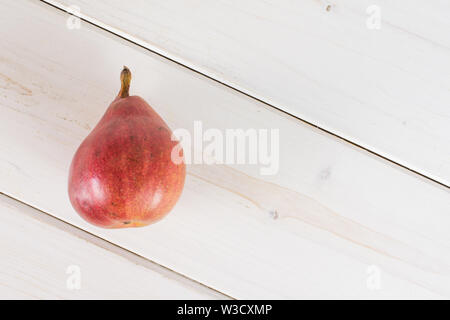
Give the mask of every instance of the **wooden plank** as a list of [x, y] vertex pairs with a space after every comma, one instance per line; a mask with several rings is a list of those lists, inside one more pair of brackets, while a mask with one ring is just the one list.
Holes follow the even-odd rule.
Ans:
[[12, 199], [0, 194], [0, 217], [2, 221], [0, 225], [0, 299], [211, 299], [225, 298], [222, 295], [148, 261], [134, 255], [107, 242]]
[[[195, 1], [135, 1], [131, 4], [123, 1], [50, 0], [49, 2], [66, 9], [72, 5], [79, 9], [82, 17], [154, 51], [171, 58], [231, 86], [271, 104], [307, 121], [444, 184], [450, 186], [450, 138], [449, 119], [450, 86], [449, 41], [450, 20], [448, 16], [450, 1], [335, 0], [330, 11], [325, 10], [324, 1], [317, 0], [299, 1]], [[367, 24], [374, 5], [381, 10], [381, 29], [368, 29]]]
[[[5, 120], [0, 127], [0, 190], [49, 213], [173, 270], [236, 298], [355, 298], [436, 297], [450, 295], [450, 236], [448, 232], [450, 199], [448, 190], [423, 179], [253, 100], [87, 24], [73, 30], [66, 29], [67, 15], [44, 4], [28, 1], [14, 3], [2, 1], [0, 41], [0, 117]], [[257, 128], [280, 129], [280, 169], [275, 176], [261, 176], [257, 165], [218, 166], [189, 165], [186, 186], [179, 203], [166, 219], [147, 228], [122, 230], [103, 230], [87, 224], [71, 209], [66, 192], [68, 167], [77, 146], [98, 121], [118, 89], [118, 73], [125, 63], [134, 73], [132, 93], [141, 95], [154, 106], [172, 128], [186, 128], [192, 132], [194, 120], [201, 120], [205, 128]], [[381, 286], [375, 291], [368, 283], [373, 270], [381, 271]]]

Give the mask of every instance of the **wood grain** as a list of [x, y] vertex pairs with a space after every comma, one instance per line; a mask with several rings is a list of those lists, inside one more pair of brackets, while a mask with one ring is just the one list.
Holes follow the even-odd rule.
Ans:
[[[0, 299], [214, 299], [226, 298], [217, 293], [161, 267], [136, 256], [107, 242], [12, 199], [0, 194], [0, 217], [2, 221], [0, 225]], [[75, 286], [75, 279], [79, 279], [79, 287]]]
[[[78, 7], [82, 17], [154, 51], [177, 61], [292, 114], [450, 187], [450, 89], [449, 39], [450, 21], [448, 17], [450, 2], [435, 0], [431, 1], [405, 0], [334, 0], [328, 12], [320, 0], [293, 1], [288, 0], [246, 1], [229, 0], [225, 1], [139, 0], [131, 3], [124, 1], [51, 0], [47, 1], [66, 9], [71, 5]], [[367, 25], [370, 15], [366, 10], [375, 4], [381, 11], [381, 29], [369, 29]]]
[[[68, 15], [45, 4], [28, 1], [13, 3], [2, 1], [0, 41], [0, 115], [5, 120], [0, 128], [0, 190], [12, 196], [173, 270], [236, 298], [406, 298], [450, 296], [450, 237], [448, 232], [450, 200], [448, 189], [434, 184], [275, 110], [83, 22], [80, 29], [69, 30], [65, 27]], [[118, 90], [118, 74], [124, 64], [134, 72], [131, 93], [142, 95], [173, 128], [185, 128], [192, 132], [194, 120], [201, 120], [204, 127], [222, 130], [229, 128], [280, 129], [280, 170], [275, 176], [260, 176], [258, 166], [250, 165], [221, 166], [189, 165], [185, 190], [174, 211], [164, 220], [147, 228], [123, 230], [105, 230], [88, 225], [71, 209], [66, 192], [68, 166], [78, 145], [96, 123]], [[373, 291], [367, 284], [372, 264], [381, 270], [381, 288]]]

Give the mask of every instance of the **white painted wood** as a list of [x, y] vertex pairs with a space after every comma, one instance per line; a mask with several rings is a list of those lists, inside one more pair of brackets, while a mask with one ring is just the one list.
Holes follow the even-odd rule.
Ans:
[[[408, 0], [333, 0], [331, 11], [326, 11], [322, 0], [293, 1], [289, 0], [249, 1], [230, 0], [222, 1], [145, 0], [125, 1], [50, 0], [49, 2], [67, 9], [70, 4], [79, 7], [81, 16], [103, 27], [278, 107], [307, 121], [365, 147], [394, 161], [450, 186], [450, 71], [449, 2], [437, 0], [430, 1]], [[368, 29], [367, 24], [370, 14], [365, 10], [376, 4], [381, 10], [381, 29]]]
[[[30, 1], [12, 2], [2, 1], [0, 37], [0, 118], [5, 119], [0, 127], [0, 190], [51, 214], [189, 277], [236, 298], [433, 298], [450, 295], [450, 215], [450, 198], [448, 189], [432, 183], [242, 95], [85, 23], [77, 30], [66, 29], [67, 15], [45, 4]], [[124, 64], [134, 73], [131, 92], [143, 96], [165, 118], [171, 127], [192, 129], [194, 120], [202, 120], [204, 128], [278, 128], [280, 132], [280, 169], [276, 176], [260, 176], [258, 166], [189, 166], [186, 187], [178, 204], [168, 217], [157, 224], [142, 229], [104, 230], [87, 224], [71, 209], [66, 190], [68, 168], [73, 154], [79, 144], [97, 122], [118, 90], [118, 74]], [[381, 286], [378, 291], [367, 285], [373, 278], [372, 264], [379, 268]]]
[[201, 299], [224, 298], [221, 295], [159, 266], [148, 262], [91, 235], [12, 199], [0, 194], [0, 272], [0, 299]]

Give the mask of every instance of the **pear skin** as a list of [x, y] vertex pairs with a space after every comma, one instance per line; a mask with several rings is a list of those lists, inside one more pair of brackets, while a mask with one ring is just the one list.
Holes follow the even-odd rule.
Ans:
[[140, 227], [156, 222], [169, 213], [179, 199], [184, 185], [186, 170], [184, 161], [172, 161], [172, 150], [177, 147], [182, 158], [182, 150], [178, 141], [172, 140], [172, 132], [165, 122], [150, 106], [145, 100], [137, 96], [128, 96], [132, 72], [125, 66], [121, 74], [121, 90], [96, 126], [80, 145], [74, 156], [70, 167], [68, 192], [71, 204], [81, 217], [98, 227], [112, 228]]

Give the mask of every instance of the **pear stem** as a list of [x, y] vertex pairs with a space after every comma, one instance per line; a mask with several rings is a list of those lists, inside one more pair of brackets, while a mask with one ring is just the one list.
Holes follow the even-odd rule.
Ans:
[[125, 65], [120, 75], [121, 84], [121, 88], [120, 91], [118, 95], [121, 98], [125, 98], [129, 96], [129, 89], [132, 76], [131, 77], [131, 72]]

